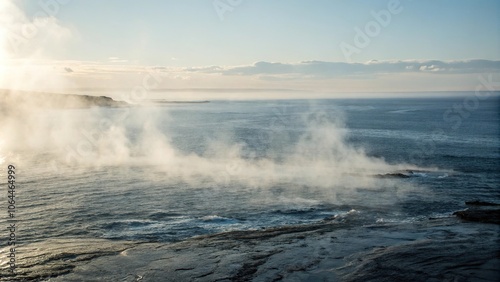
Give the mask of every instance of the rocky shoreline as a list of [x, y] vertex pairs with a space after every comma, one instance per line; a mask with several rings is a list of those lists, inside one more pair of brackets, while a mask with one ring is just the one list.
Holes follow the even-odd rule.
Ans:
[[472, 201], [465, 202], [466, 205], [472, 207], [465, 210], [454, 212], [453, 215], [455, 215], [461, 219], [466, 221], [497, 224], [500, 224], [500, 209], [493, 209], [493, 207], [498, 207], [500, 204], [483, 201], [476, 200]]
[[355, 222], [331, 220], [313, 224], [249, 231], [236, 231], [192, 238], [181, 242], [169, 244], [77, 239], [53, 240], [28, 245], [20, 255], [18, 275], [3, 281], [88, 281], [98, 277], [102, 281], [379, 281], [391, 277], [408, 281], [466, 281], [475, 280], [496, 281], [500, 276], [500, 271], [497, 267], [500, 262], [499, 225], [463, 222], [454, 217], [449, 217], [408, 224], [383, 224], [360, 226]]

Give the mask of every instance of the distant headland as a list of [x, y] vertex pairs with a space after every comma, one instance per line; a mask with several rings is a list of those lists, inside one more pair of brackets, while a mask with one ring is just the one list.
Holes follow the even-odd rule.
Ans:
[[0, 108], [5, 107], [11, 107], [14, 105], [20, 106], [30, 104], [40, 108], [80, 108], [103, 107], [122, 107], [129, 106], [128, 103], [121, 101], [116, 101], [109, 97], [103, 96], [78, 95], [76, 94], [62, 94], [39, 92], [11, 90], [0, 89]]

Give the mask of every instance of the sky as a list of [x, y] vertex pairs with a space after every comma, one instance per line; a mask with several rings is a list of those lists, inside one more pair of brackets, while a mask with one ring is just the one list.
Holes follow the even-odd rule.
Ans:
[[[6, 84], [21, 80], [23, 75], [31, 77], [31, 85], [45, 80], [46, 88], [130, 88], [138, 85], [145, 88], [192, 89], [222, 88], [239, 89], [286, 89], [328, 92], [354, 92], [474, 90], [481, 76], [492, 81], [500, 81], [500, 1], [492, 0], [375, 0], [371, 1], [299, 0], [155, 0], [143, 1], [121, 0], [4, 0], [0, 6], [0, 35], [3, 45], [0, 87], [20, 87]], [[35, 79], [36, 74], [50, 72], [52, 77]], [[148, 76], [154, 76], [154, 83], [143, 83]]]

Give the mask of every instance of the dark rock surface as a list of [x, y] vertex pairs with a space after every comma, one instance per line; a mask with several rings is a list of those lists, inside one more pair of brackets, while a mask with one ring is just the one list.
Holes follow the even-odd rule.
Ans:
[[487, 202], [485, 201], [476, 200], [474, 201], [466, 201], [465, 204], [471, 206], [500, 206], [500, 204], [496, 203]]
[[345, 281], [500, 281], [498, 225], [477, 223], [463, 224], [453, 216], [429, 221], [404, 224], [378, 224], [366, 226], [333, 221], [307, 225], [261, 230], [229, 232], [207, 236], [202, 236], [171, 244], [130, 242], [99, 240], [55, 240], [30, 244], [22, 247], [27, 251], [19, 256], [20, 270], [18, 277], [1, 281], [122, 281]]
[[468, 221], [478, 222], [485, 223], [489, 223], [500, 224], [500, 209], [490, 210], [492, 209], [467, 209], [469, 210], [458, 211], [453, 213], [453, 214], [462, 219]]
[[396, 172], [398, 173], [394, 173], [378, 174], [373, 177], [380, 178], [410, 178], [411, 176], [407, 174]]

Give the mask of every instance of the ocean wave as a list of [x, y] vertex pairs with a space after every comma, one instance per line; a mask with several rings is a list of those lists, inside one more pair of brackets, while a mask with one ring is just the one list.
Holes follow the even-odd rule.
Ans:
[[454, 173], [454, 171], [446, 170], [422, 170], [408, 169], [400, 170], [392, 172], [385, 173], [373, 175], [373, 177], [380, 178], [397, 178], [401, 179], [410, 178], [436, 178], [440, 179], [448, 177]]
[[182, 216], [182, 214], [177, 212], [173, 212], [162, 211], [158, 212], [154, 212], [148, 215], [148, 219], [149, 218], [153, 220], [161, 220], [168, 219], [174, 217], [178, 217]]
[[102, 227], [107, 230], [118, 230], [127, 229], [140, 228], [144, 227], [149, 226], [155, 223], [155, 222], [147, 220], [122, 220], [120, 221], [116, 221], [104, 224]]
[[209, 215], [199, 218], [199, 219], [204, 222], [217, 223], [221, 224], [224, 223], [234, 223], [238, 222], [238, 220], [231, 218], [224, 217], [216, 215]]

